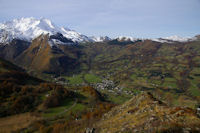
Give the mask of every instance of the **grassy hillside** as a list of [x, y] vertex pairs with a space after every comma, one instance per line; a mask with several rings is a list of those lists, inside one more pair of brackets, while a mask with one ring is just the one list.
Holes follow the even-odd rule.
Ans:
[[82, 54], [79, 60], [81, 65], [81, 71], [87, 73], [92, 73], [100, 77], [104, 77], [118, 83], [118, 85], [124, 88], [128, 88], [133, 91], [138, 90], [148, 91], [152, 91], [156, 95], [167, 101], [171, 104], [176, 105], [183, 105], [191, 107], [195, 106], [199, 100], [200, 96], [200, 54], [200, 42], [198, 41], [183, 43], [176, 42], [172, 43], [160, 43], [147, 40], [145, 41], [132, 43], [122, 44], [111, 42], [113, 43], [99, 43], [84, 45], [82, 49]]

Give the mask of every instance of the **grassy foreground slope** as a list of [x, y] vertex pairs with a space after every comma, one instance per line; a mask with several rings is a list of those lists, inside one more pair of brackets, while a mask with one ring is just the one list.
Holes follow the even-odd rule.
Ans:
[[196, 115], [195, 111], [190, 108], [182, 107], [169, 107], [169, 106], [153, 97], [150, 93], [141, 93], [125, 103], [125, 104], [115, 107], [109, 112], [104, 115], [100, 121], [93, 125], [94, 129], [95, 129], [95, 133], [116, 133], [121, 132], [125, 133], [142, 132], [154, 133], [156, 132], [161, 133], [188, 132], [200, 132], [200, 118]]

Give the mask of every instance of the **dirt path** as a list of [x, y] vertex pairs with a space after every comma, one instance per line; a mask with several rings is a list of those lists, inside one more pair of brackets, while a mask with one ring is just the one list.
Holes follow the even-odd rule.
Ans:
[[78, 100], [76, 98], [75, 101], [73, 105], [68, 108], [67, 108], [63, 111], [59, 113], [54, 116], [46, 118], [46, 120], [52, 120], [56, 118], [57, 117], [61, 116], [65, 113], [69, 111], [74, 107], [76, 106]]

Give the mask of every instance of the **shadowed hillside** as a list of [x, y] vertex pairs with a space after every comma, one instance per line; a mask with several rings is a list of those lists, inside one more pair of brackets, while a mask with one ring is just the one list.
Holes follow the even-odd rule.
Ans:
[[17, 39], [13, 39], [9, 44], [5, 45], [0, 43], [0, 57], [13, 62], [15, 59], [17, 57], [25, 50], [27, 49], [30, 43], [29, 42]]

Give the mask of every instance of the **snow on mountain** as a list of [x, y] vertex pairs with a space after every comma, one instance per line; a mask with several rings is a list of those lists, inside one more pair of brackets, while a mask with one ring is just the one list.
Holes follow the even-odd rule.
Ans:
[[[129, 36], [120, 36], [116, 38], [115, 39], [119, 41], [130, 41], [135, 42], [139, 40], [143, 41], [146, 40], [151, 40], [156, 42], [165, 43], [181, 42], [185, 42], [194, 41], [200, 38], [199, 36], [191, 37], [182, 37], [175, 35], [173, 36], [166, 37], [160, 38], [153, 38], [155, 39], [147, 38], [137, 38]], [[92, 40], [94, 40], [94, 42], [102, 42], [108, 40], [108, 41], [110, 40], [114, 40], [110, 38], [107, 39], [106, 37], [91, 37]]]
[[93, 41], [94, 42], [101, 42], [110, 41], [112, 39], [107, 36], [101, 36], [97, 37], [93, 36], [91, 37], [90, 37]]
[[196, 40], [200, 40], [200, 35], [197, 35], [193, 38]]
[[175, 35], [173, 36], [171, 36], [163, 38], [162, 39], [174, 41], [182, 42], [186, 42], [191, 38], [186, 37], [182, 37]]
[[157, 42], [165, 43], [180, 42], [185, 42], [192, 41], [196, 40], [196, 37], [182, 37], [176, 35], [172, 36], [162, 38], [150, 39]]
[[30, 41], [35, 38], [42, 34], [46, 34], [48, 33], [51, 35], [55, 35], [53, 34], [59, 33], [63, 34], [63, 36], [75, 42], [92, 41], [91, 39], [86, 36], [79, 33], [75, 31], [63, 27], [59, 27], [54, 24], [49, 20], [44, 18], [38, 19], [31, 17], [32, 18], [28, 18], [14, 19], [13, 21], [9, 21], [4, 23], [0, 23], [0, 43], [4, 43], [12, 41], [15, 38], [21, 39], [25, 40]]
[[[42, 34], [47, 34], [48, 32], [50, 36], [59, 33], [61, 34], [68, 39], [72, 40], [74, 42], [102, 42], [111, 40], [113, 40], [106, 36], [104, 37], [88, 37], [77, 32], [63, 27], [59, 27], [54, 24], [49, 20], [44, 18], [38, 19], [36, 19], [32, 17], [28, 18], [15, 19], [11, 21], [8, 21], [4, 23], [0, 23], [0, 43], [6, 44], [14, 39], [20, 39], [30, 41], [35, 38]], [[190, 38], [188, 37], [181, 37], [174, 35], [176, 36], [164, 37], [166, 38], [147, 39], [154, 41], [164, 43], [180, 42], [184, 42], [191, 41], [197, 39], [197, 37]], [[116, 38], [119, 41], [130, 41], [134, 42], [138, 40], [146, 40], [144, 39], [136, 38], [132, 37], [120, 36]], [[58, 41], [60, 40], [55, 40], [52, 42], [57, 43], [62, 43]]]
[[156, 42], [165, 43], [170, 43], [171, 41], [160, 38], [157, 38], [153, 39], [148, 39]]
[[146, 38], [137, 38], [126, 36], [120, 36], [116, 38], [118, 41], [130, 41], [134, 42], [140, 40], [144, 41], [145, 40], [151, 40], [156, 42], [165, 43], [181, 42], [185, 42], [197, 40], [197, 37], [182, 37], [175, 35], [173, 36], [161, 38], [156, 38], [152, 39]]
[[128, 36], [120, 36], [116, 38], [118, 41], [130, 41], [134, 42], [138, 40], [142, 40], [141, 39]]

